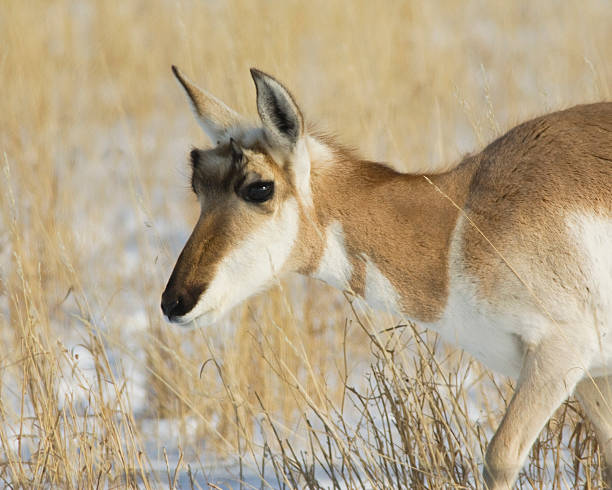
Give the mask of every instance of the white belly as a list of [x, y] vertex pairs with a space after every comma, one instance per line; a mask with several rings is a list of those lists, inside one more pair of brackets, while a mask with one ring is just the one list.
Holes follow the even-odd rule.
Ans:
[[513, 315], [495, 313], [489, 306], [478, 301], [469, 289], [455, 288], [451, 293], [443, 316], [439, 321], [426, 325], [438, 332], [445, 341], [463, 349], [489, 368], [504, 375], [515, 378], [519, 376], [525, 349], [518, 326], [524, 323], [524, 319], [520, 319]]
[[[593, 376], [609, 375], [612, 371], [612, 221], [608, 219], [581, 216], [568, 219], [568, 228], [576, 240], [576, 249], [568, 254], [569, 260], [576, 260], [580, 265], [576, 276], [568, 279], [566, 293], [547, 299], [545, 309], [524, 298], [522, 303], [519, 295], [507, 295], [504, 304], [492, 304], [476, 292], [478, 288], [477, 279], [466, 275], [462, 265], [462, 257], [458, 239], [463, 223], [459, 220], [451, 250], [449, 267], [450, 273], [449, 296], [445, 310], [441, 319], [429, 325], [447, 341], [464, 349], [489, 368], [511, 377], [518, 377], [527, 346], [534, 346], [547, 337], [554, 334], [569, 343], [583, 355], [581, 366]], [[515, 298], [517, 304], [510, 304]]]

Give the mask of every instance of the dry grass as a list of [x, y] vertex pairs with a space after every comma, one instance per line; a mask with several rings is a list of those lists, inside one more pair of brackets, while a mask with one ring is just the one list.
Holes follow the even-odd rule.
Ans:
[[[197, 487], [228, 473], [234, 480], [263, 475], [263, 487], [371, 487], [460, 488], [477, 486], [484, 445], [498, 421], [511, 388], [456, 352], [452, 353], [408, 326], [388, 331], [395, 319], [353, 312], [344, 297], [322, 285], [295, 278], [243, 307], [220, 326], [189, 333], [166, 325], [159, 314], [159, 294], [197, 213], [197, 206], [187, 190], [185, 156], [191, 144], [205, 143], [168, 68], [173, 63], [239, 110], [254, 115], [254, 92], [247, 69], [256, 65], [288, 83], [308, 116], [369, 156], [409, 169], [442, 167], [526, 117], [554, 109], [612, 97], [612, 10], [606, 1], [558, 2], [311, 2], [89, 1], [4, 0], [0, 5], [0, 159], [2, 190], [0, 194], [0, 477], [6, 487]], [[534, 448], [520, 488], [600, 488], [597, 447], [574, 402], [559, 411]]]

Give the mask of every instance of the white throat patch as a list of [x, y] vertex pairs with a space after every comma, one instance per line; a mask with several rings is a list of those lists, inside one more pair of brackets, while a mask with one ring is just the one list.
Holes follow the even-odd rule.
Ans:
[[352, 274], [352, 266], [346, 253], [344, 235], [342, 227], [339, 221], [333, 221], [326, 227], [326, 243], [324, 252], [316, 272], [313, 276], [340, 290], [345, 290], [349, 289], [349, 284]]
[[367, 255], [362, 255], [366, 265], [365, 282], [365, 287], [364, 298], [367, 304], [376, 309], [392, 313], [401, 314], [401, 303], [400, 296], [389, 280], [371, 260]]

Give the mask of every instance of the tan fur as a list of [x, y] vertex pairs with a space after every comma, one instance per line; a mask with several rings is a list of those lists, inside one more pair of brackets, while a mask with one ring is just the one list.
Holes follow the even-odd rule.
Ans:
[[212, 141], [217, 144], [223, 140], [227, 132], [233, 128], [244, 123], [243, 119], [235, 112], [229, 108], [222, 102], [211, 94], [209, 94], [198, 87], [180, 72], [177, 67], [173, 66], [172, 71], [187, 93], [193, 110], [199, 122]]
[[[182, 314], [191, 310], [232, 250], [243, 252], [242, 245], [263, 246], [253, 236], [261, 229], [273, 230], [267, 239], [287, 247], [288, 255], [274, 275], [292, 271], [317, 276], [325, 266], [335, 274], [349, 274], [338, 281], [361, 297], [373, 286], [397, 296], [397, 309], [407, 317], [447, 331], [454, 307], [470, 324], [457, 330], [457, 342], [490, 361], [520, 367], [517, 389], [502, 422], [487, 450], [484, 477], [489, 489], [510, 488], [532, 444], [551, 414], [576, 386], [598, 434], [606, 458], [612, 458], [612, 417], [609, 378], [588, 379], [590, 367], [607, 368], [612, 345], [605, 337], [612, 334], [608, 298], [609, 278], [596, 267], [610, 267], [604, 244], [612, 222], [612, 102], [579, 106], [523, 123], [447, 172], [434, 175], [404, 175], [382, 164], [362, 160], [329, 139], [304, 131], [301, 113], [290, 93], [275, 79], [253, 69], [262, 128], [249, 129], [243, 123], [233, 126], [228, 122], [229, 109], [209, 97], [175, 71], [205, 129], [224, 136], [216, 148], [193, 152], [193, 186], [202, 204], [202, 215], [176, 265], [161, 302], [165, 312], [182, 300]], [[241, 200], [241, 188], [256, 180], [275, 181], [274, 197], [257, 205]], [[298, 234], [286, 237], [277, 226], [267, 227], [288, 208], [292, 220], [279, 221]], [[581, 215], [595, 222], [595, 237], [581, 237]], [[229, 136], [243, 147], [244, 157], [238, 165], [232, 158]], [[596, 255], [581, 249], [583, 240], [592, 239]], [[341, 234], [328, 242], [328, 230]], [[500, 345], [486, 345], [488, 338]]]
[[[468, 225], [463, 241], [469, 271], [480, 280], [482, 296], [490, 298], [496, 294], [495, 282], [501, 276], [523, 290], [520, 294], [530, 295], [503, 261], [504, 256], [520, 270], [525, 258], [545, 261], [548, 268], [558, 274], [572, 266], [565, 251], [569, 250], [562, 221], [572, 209], [592, 209], [610, 216], [612, 212], [612, 187], [610, 183], [610, 169], [612, 165], [612, 103], [576, 107], [522, 124], [488, 146], [482, 153], [468, 157], [450, 172], [426, 176], [447, 196], [442, 194], [421, 175], [401, 174], [381, 164], [359, 160], [340, 149], [333, 165], [318, 166], [313, 162], [312, 183], [318, 223], [322, 228], [335, 218], [344, 224], [355, 273], [350, 285], [357, 294], [363, 293], [364, 283], [360, 253], [366, 253], [378, 264], [402, 296], [404, 312], [417, 320], [432, 321], [439, 317], [448, 295], [448, 250], [459, 212], [452, 202], [464, 209], [480, 230]], [[482, 233], [491, 240], [502, 256], [483, 238]], [[601, 134], [608, 135], [607, 146], [601, 144]], [[304, 237], [301, 241], [315, 242], [314, 238]], [[534, 203], [533, 195], [542, 195]], [[306, 274], [317, 268], [313, 264]]]
[[[342, 160], [317, 172], [316, 164], [311, 175], [318, 222], [324, 228], [330, 220], [337, 219], [343, 224], [346, 235], [348, 252], [353, 261], [355, 273], [350, 283], [355, 293], [363, 295], [365, 284], [363, 261], [360, 257], [364, 253], [375, 262], [401, 295], [403, 310], [417, 320], [432, 321], [439, 317], [448, 293], [448, 255], [450, 240], [458, 215], [456, 208], [422, 177], [402, 174], [382, 165], [364, 161]], [[473, 161], [466, 161], [451, 174], [431, 176], [432, 180], [461, 205], [466, 199], [469, 180], [474, 170]]]
[[[282, 202], [290, 196], [295, 196], [295, 192], [285, 175], [274, 161], [262, 151], [262, 145], [256, 142], [252, 149], [244, 148], [244, 160], [239, 169], [229, 164], [230, 154], [229, 144], [225, 144], [206, 151], [199, 150], [192, 152], [192, 180], [192, 188], [201, 201], [202, 213], [188, 241], [180, 255], [168, 283], [166, 290], [179, 289], [186, 292], [190, 300], [195, 304], [200, 294], [204, 291], [214, 275], [218, 264], [232, 247], [241, 242], [250, 229], [255, 229], [267, 216], [276, 212]], [[236, 193], [236, 189], [243, 188], [255, 180], [269, 180], [275, 182], [276, 190], [274, 198], [262, 206], [256, 207], [241, 200]]]
[[[612, 217], [612, 187], [610, 179], [612, 164], [612, 103], [581, 106], [544, 116], [520, 125], [490, 145], [477, 156], [479, 164], [470, 186], [470, 195], [465, 205], [467, 213], [484, 234], [513, 266], [532, 290], [554, 296], [561, 292], [558, 288], [573, 282], [569, 277], [580, 276], [578, 257], [571, 255], [572, 246], [565, 230], [565, 221], [570, 213], [583, 210]], [[478, 277], [483, 295], [497, 302], [504, 302], [509, 294], [522, 295], [527, 302], [529, 293], [478, 231], [473, 227], [468, 227], [464, 239], [467, 270]], [[513, 290], [497, 288], [497, 283], [502, 280], [514, 285]], [[533, 276], [532, 270], [542, 271], [542, 277]]]

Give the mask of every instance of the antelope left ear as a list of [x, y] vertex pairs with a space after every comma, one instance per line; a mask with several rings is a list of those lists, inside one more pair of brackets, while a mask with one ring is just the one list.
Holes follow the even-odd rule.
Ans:
[[298, 107], [290, 93], [282, 84], [272, 77], [252, 67], [250, 71], [256, 86], [257, 94], [257, 109], [267, 135], [271, 142], [292, 151], [303, 134], [303, 117]]
[[213, 143], [218, 144], [227, 134], [232, 128], [243, 124], [243, 120], [241, 116], [227, 106], [217, 98], [198, 87], [182, 74], [177, 67], [173, 65], [172, 70], [175, 76], [182, 86], [187, 94], [194, 113], [198, 122], [202, 127]]

